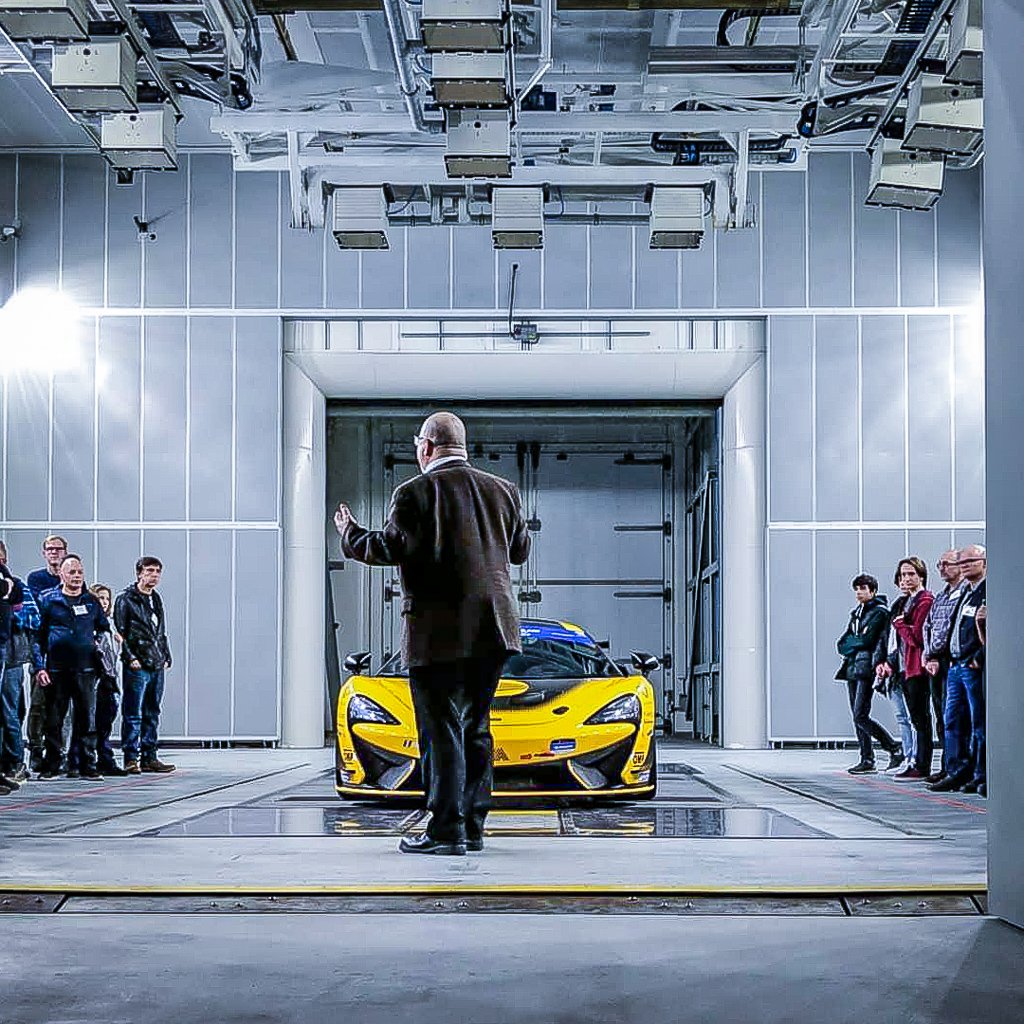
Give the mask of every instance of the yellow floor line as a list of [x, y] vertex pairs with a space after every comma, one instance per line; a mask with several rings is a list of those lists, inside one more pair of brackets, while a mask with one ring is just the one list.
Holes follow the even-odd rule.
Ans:
[[438, 895], [564, 895], [597, 896], [605, 895], [816, 896], [821, 897], [872, 894], [928, 894], [975, 895], [987, 892], [985, 885], [965, 883], [940, 884], [791, 885], [723, 885], [689, 884], [639, 885], [615, 884], [571, 884], [527, 885], [492, 883], [411, 883], [347, 885], [319, 884], [281, 886], [267, 885], [112, 885], [72, 883], [67, 884], [11, 882], [0, 880], [0, 893], [59, 893], [71, 896], [89, 894], [167, 896], [220, 894], [225, 895]]

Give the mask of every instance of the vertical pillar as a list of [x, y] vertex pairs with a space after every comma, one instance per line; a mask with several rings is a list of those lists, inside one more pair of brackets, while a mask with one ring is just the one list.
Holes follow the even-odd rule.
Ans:
[[1021, 356], [1021, 326], [1024, 322], [1024, 272], [1020, 258], [1020, 227], [1024, 219], [1024, 191], [1021, 186], [1024, 151], [1021, 115], [1024, 98], [1024, 9], [1018, 0], [986, 0], [984, 7], [985, 146], [984, 169], [984, 229], [986, 377], [987, 536], [989, 557], [988, 603], [991, 609], [987, 658], [989, 823], [989, 891], [991, 912], [1024, 928], [1024, 788], [1020, 784], [1020, 744], [1024, 729], [1024, 703], [1019, 676], [1024, 659], [1024, 591], [1020, 580], [1024, 561], [1024, 475], [1021, 468], [1020, 435], [1024, 422], [1020, 398], [1024, 382], [1024, 363]]
[[767, 383], [766, 358], [763, 354], [728, 391], [723, 404], [721, 564], [722, 594], [722, 742], [728, 748], [763, 748], [767, 741], [766, 649], [766, 393]]
[[325, 397], [307, 376], [285, 356], [283, 370], [283, 629], [282, 745], [288, 747], [322, 747], [324, 743], [325, 701], [325, 600], [326, 548], [324, 523], [326, 512], [326, 490]]

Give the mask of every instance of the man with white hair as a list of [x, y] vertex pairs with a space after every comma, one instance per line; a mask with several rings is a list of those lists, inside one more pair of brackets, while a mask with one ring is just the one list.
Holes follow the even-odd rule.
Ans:
[[[949, 641], [950, 665], [947, 678], [944, 720], [946, 777], [930, 786], [933, 791], [942, 792], [957, 790], [987, 796], [985, 756], [986, 728], [983, 676], [985, 651], [976, 627], [977, 613], [985, 604], [987, 560], [985, 547], [979, 545], [970, 545], [959, 551], [958, 564], [966, 584], [953, 618]], [[970, 733], [963, 728], [965, 705], [969, 714]]]
[[347, 504], [340, 504], [334, 518], [345, 556], [370, 565], [399, 565], [402, 588], [402, 657], [407, 667], [415, 712], [426, 802], [431, 818], [423, 837], [401, 839], [400, 852], [462, 856], [468, 850], [482, 850], [484, 822], [491, 800], [493, 765], [489, 712], [507, 656], [521, 650], [518, 607], [512, 591], [510, 565], [525, 562], [531, 545], [518, 490], [513, 483], [469, 465], [464, 422], [451, 412], [435, 412], [427, 418], [413, 439], [421, 474], [394, 490], [385, 529], [371, 532], [356, 523]]

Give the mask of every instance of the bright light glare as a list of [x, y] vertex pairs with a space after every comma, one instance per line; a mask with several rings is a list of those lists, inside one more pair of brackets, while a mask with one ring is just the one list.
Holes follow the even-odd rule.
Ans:
[[0, 372], [32, 371], [54, 373], [74, 368], [82, 361], [79, 343], [80, 322], [78, 308], [72, 299], [60, 292], [42, 288], [30, 288], [16, 292], [0, 310]]

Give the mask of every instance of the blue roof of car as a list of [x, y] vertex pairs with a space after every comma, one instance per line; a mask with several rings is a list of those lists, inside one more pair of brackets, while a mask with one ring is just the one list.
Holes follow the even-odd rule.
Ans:
[[520, 630], [522, 638], [538, 639], [579, 644], [590, 646], [597, 646], [595, 639], [581, 627], [567, 622], [547, 620], [522, 620]]

